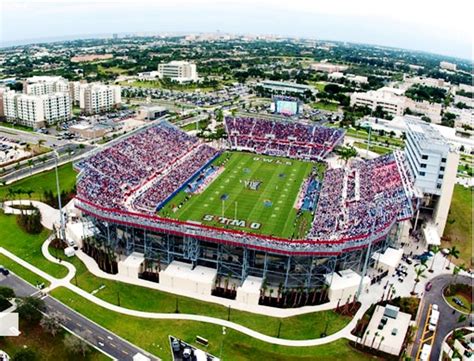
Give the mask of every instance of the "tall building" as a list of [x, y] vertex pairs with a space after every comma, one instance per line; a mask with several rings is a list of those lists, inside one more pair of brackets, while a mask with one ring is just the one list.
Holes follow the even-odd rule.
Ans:
[[23, 93], [31, 95], [40, 95], [51, 94], [61, 92], [69, 92], [69, 84], [67, 80], [59, 76], [35, 76], [26, 79], [23, 83]]
[[96, 114], [112, 110], [118, 107], [121, 103], [121, 87], [114, 85], [106, 85], [94, 83], [89, 84], [79, 84], [79, 105], [82, 111], [87, 114]]
[[158, 64], [158, 74], [160, 78], [166, 77], [179, 82], [190, 82], [198, 80], [198, 76], [197, 72], [196, 65], [185, 61], [171, 61], [170, 63], [162, 64]]
[[3, 94], [3, 103], [5, 116], [7, 121], [16, 123], [33, 128], [39, 128], [59, 122], [71, 119], [71, 101], [68, 93], [60, 92], [51, 94], [37, 95], [23, 94], [12, 91], [8, 91]]
[[438, 234], [442, 236], [445, 228], [454, 188], [459, 160], [459, 154], [451, 150], [450, 146], [444, 137], [431, 125], [416, 117], [406, 116], [405, 121], [407, 125], [406, 140], [405, 144], [406, 146], [405, 152], [411, 173], [415, 181], [415, 185], [424, 195], [421, 207], [421, 215], [422, 219], [425, 217], [430, 218], [435, 225]]
[[326, 62], [319, 62], [311, 65], [312, 70], [328, 73], [341, 72], [343, 72], [348, 69], [348, 65], [334, 64]]

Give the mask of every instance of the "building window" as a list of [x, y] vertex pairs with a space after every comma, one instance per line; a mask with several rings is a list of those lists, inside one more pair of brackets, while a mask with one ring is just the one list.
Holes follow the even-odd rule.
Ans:
[[440, 167], [440, 171], [444, 171], [445, 169], [445, 167]]
[[437, 184], [437, 189], [441, 189], [441, 184]]
[[438, 177], [439, 179], [443, 179], [444, 175], [442, 174], [441, 173]]
[[442, 157], [441, 162], [445, 163], [447, 159], [445, 158], [443, 158]]
[[427, 164], [423, 163], [422, 162], [420, 166], [422, 167], [420, 168], [426, 168], [427, 166]]
[[424, 172], [419, 172], [420, 176], [425, 176], [426, 173]]
[[428, 156], [426, 155], [422, 155], [422, 159], [425, 160], [429, 159], [428, 158]]

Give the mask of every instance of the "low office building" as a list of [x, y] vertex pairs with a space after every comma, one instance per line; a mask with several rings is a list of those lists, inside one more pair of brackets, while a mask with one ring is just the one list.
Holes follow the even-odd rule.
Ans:
[[262, 86], [263, 88], [279, 94], [291, 94], [298, 93], [302, 94], [306, 92], [317, 93], [314, 87], [307, 85], [290, 82], [273, 81], [269, 80], [266, 80], [259, 83], [259, 86]]
[[362, 340], [362, 343], [367, 346], [390, 354], [398, 356], [402, 349], [404, 342], [411, 320], [411, 314], [400, 312], [399, 308], [391, 305], [384, 306], [376, 306], [376, 307], [368, 326], [367, 327], [365, 335]]
[[161, 78], [169, 78], [174, 81], [181, 82], [179, 83], [198, 81], [198, 75], [196, 65], [189, 62], [183, 61], [172, 61], [164, 64], [158, 64], [158, 76]]
[[375, 111], [377, 107], [381, 107], [383, 111], [394, 116], [397, 115], [403, 115], [405, 108], [405, 100], [403, 96], [403, 90], [385, 87], [374, 91], [362, 92], [356, 92], [352, 94], [350, 104], [353, 106], [367, 107], [373, 111]]
[[159, 106], [141, 106], [138, 112], [137, 119], [144, 120], [154, 120], [159, 118], [163, 116], [167, 113], [167, 109], [165, 107]]
[[69, 84], [67, 80], [59, 76], [35, 76], [26, 79], [23, 83], [23, 93], [31, 95], [41, 95], [52, 94], [60, 92], [69, 92]]
[[310, 66], [313, 70], [327, 73], [342, 72], [343, 72], [348, 69], [347, 65], [338, 64], [334, 64], [326, 62], [317, 62], [319, 63], [314, 63]]
[[121, 103], [121, 87], [116, 85], [106, 85], [94, 83], [89, 84], [81, 84], [79, 87], [79, 104], [81, 111], [88, 115], [102, 113], [113, 110], [119, 107]]
[[456, 71], [457, 69], [457, 65], [453, 63], [445, 61], [441, 61], [439, 65], [441, 69], [449, 70], [452, 71]]
[[66, 121], [71, 118], [71, 101], [68, 93], [56, 93], [36, 96], [32, 95], [17, 93], [13, 91], [6, 91], [3, 96], [3, 103], [5, 116], [7, 121], [34, 128], [39, 128], [54, 124], [58, 122]]
[[87, 123], [80, 123], [70, 126], [69, 132], [78, 136], [84, 139], [93, 139], [103, 137], [113, 129], [109, 126], [101, 124], [92, 125]]

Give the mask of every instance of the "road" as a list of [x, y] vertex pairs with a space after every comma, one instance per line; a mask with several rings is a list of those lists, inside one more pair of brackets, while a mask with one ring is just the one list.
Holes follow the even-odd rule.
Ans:
[[[415, 358], [420, 345], [420, 340], [426, 320], [429, 306], [431, 304], [437, 304], [440, 312], [440, 316], [437, 327], [435, 338], [432, 349], [430, 360], [438, 360], [441, 352], [442, 340], [454, 329], [464, 326], [468, 326], [472, 315], [468, 317], [465, 322], [459, 323], [458, 319], [461, 313], [453, 310], [444, 300], [442, 293], [444, 288], [451, 282], [454, 276], [450, 275], [442, 275], [430, 280], [433, 286], [429, 292], [425, 292], [422, 301], [422, 307], [423, 307], [420, 320], [418, 323], [418, 328], [416, 337], [412, 351], [412, 357]], [[472, 279], [466, 276], [458, 276], [456, 283], [472, 284]]]
[[[76, 334], [86, 335], [89, 342], [113, 358], [120, 360], [132, 360], [134, 355], [138, 353], [144, 354], [152, 360], [159, 360], [159, 359], [147, 353], [111, 332], [91, 321], [48, 295], [43, 298], [46, 305], [46, 314], [58, 313], [62, 315], [64, 320], [62, 323], [64, 327]], [[22, 297], [33, 295], [39, 295], [37, 289], [12, 273], [6, 277], [0, 275], [0, 286], [5, 286], [14, 289], [17, 296]]]

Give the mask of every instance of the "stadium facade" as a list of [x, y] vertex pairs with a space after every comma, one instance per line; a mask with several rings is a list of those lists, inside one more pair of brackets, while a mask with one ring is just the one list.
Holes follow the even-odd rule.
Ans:
[[[406, 170], [403, 154], [397, 153], [373, 163], [381, 177], [385, 177], [384, 169], [391, 173], [396, 172], [396, 179], [387, 181], [397, 185], [396, 191], [383, 189], [377, 184], [371, 184], [368, 193], [377, 188], [378, 196], [366, 196], [362, 184], [367, 165], [363, 162], [343, 174], [344, 181], [338, 189], [329, 178], [338, 177], [339, 173], [326, 173], [317, 208], [314, 212], [315, 223], [304, 239], [288, 239], [188, 221], [182, 221], [158, 216], [156, 211], [180, 188], [194, 179], [218, 153], [205, 150], [199, 141], [181, 133], [168, 123], [162, 122], [144, 130], [134, 139], [135, 134], [108, 147], [104, 157], [99, 153], [76, 165], [79, 173], [75, 206], [83, 212], [85, 234], [94, 234], [92, 243], [121, 259], [135, 252], [141, 254], [147, 262], [155, 263], [160, 271], [176, 260], [217, 270], [218, 275], [243, 282], [250, 276], [258, 277], [275, 286], [312, 290], [327, 286], [329, 276], [340, 270], [352, 270], [360, 273], [368, 260], [372, 262], [372, 254], [385, 251], [389, 247], [399, 247], [401, 222], [412, 217], [414, 209], [412, 182]], [[284, 156], [321, 162], [343, 139], [343, 131], [295, 123], [268, 122], [256, 119], [229, 119], [225, 121], [229, 148], [264, 154]], [[140, 150], [135, 151], [131, 144], [142, 146], [151, 131], [150, 139], [159, 139], [159, 132], [165, 132], [164, 144], [174, 137], [188, 146], [190, 155], [173, 154], [169, 157], [162, 155], [165, 171], [161, 170], [151, 177], [151, 163], [146, 165], [146, 180], [136, 180], [133, 164], [127, 170], [128, 176], [120, 177], [120, 163], [125, 153], [120, 148], [134, 154], [134, 160], [143, 156]], [[334, 215], [326, 213], [325, 199], [332, 192], [342, 193], [341, 204], [347, 203], [347, 211], [339, 208]], [[163, 191], [169, 182], [165, 178], [179, 179], [167, 192]], [[153, 200], [153, 208], [142, 207], [142, 199]], [[177, 177], [173, 173], [174, 164], [183, 169]], [[195, 154], [200, 158], [198, 164], [188, 159]], [[110, 165], [111, 157], [116, 163]], [[252, 130], [247, 126], [252, 122]], [[123, 180], [128, 177], [128, 184]]]

